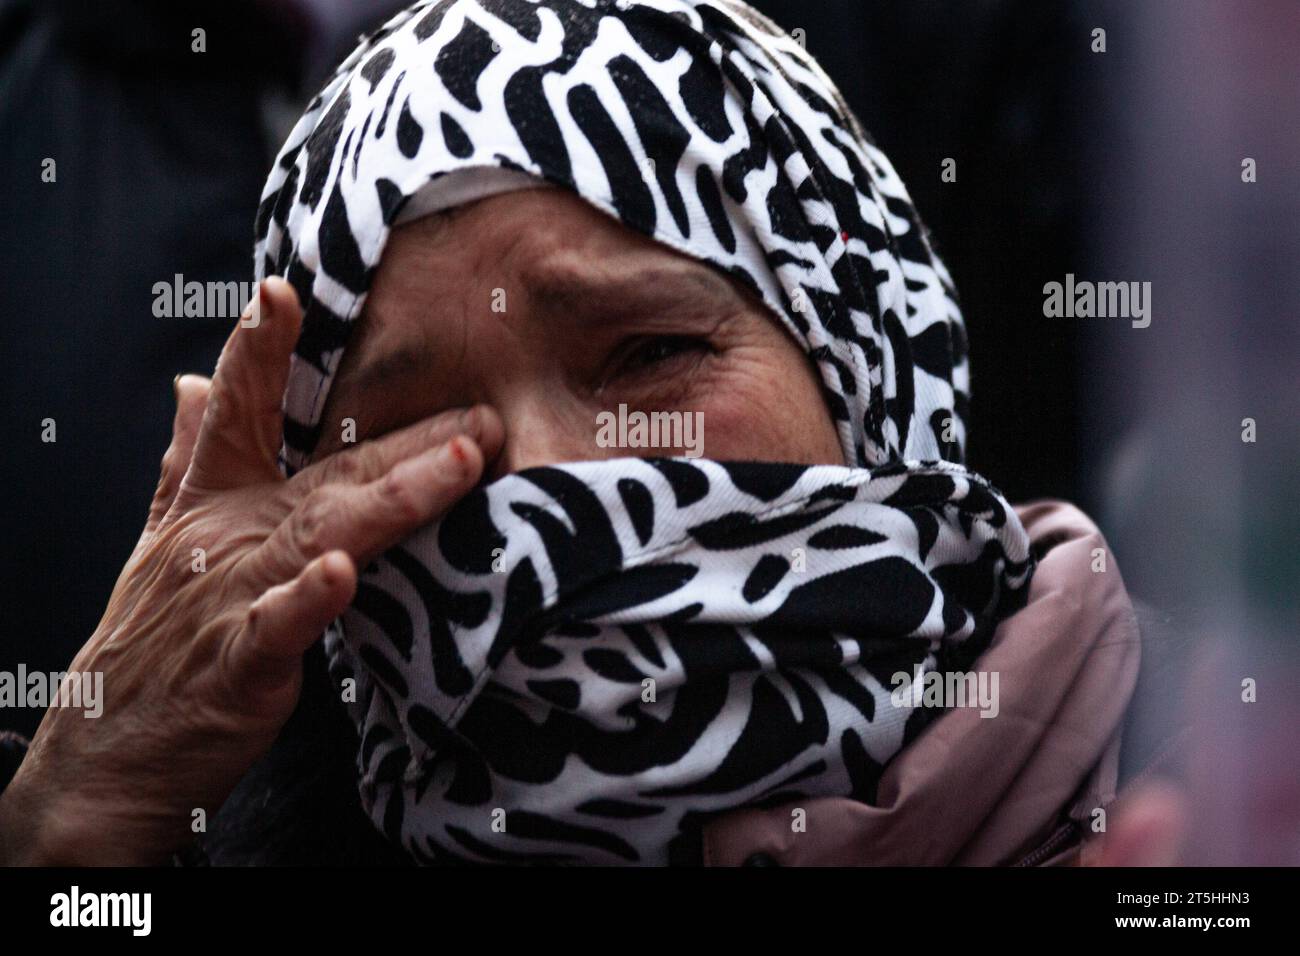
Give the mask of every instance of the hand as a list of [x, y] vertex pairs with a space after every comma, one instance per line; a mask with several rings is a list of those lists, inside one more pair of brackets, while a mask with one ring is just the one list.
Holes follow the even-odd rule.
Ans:
[[238, 325], [226, 343], [212, 381], [194, 375], [178, 378], [174, 433], [142, 536], [120, 575], [99, 626], [68, 669], [103, 674], [103, 716], [91, 720], [78, 708], [49, 708], [18, 773], [0, 798], [0, 863], [141, 864], [165, 862], [173, 850], [189, 841], [194, 810], [213, 815], [248, 768], [267, 751], [297, 702], [302, 678], [302, 654], [353, 599], [358, 567], [443, 513], [473, 487], [504, 438], [500, 418], [487, 406], [447, 412], [324, 459], [285, 481], [276, 465], [282, 427], [281, 400], [302, 318], [295, 292], [284, 280], [268, 279], [259, 289], [262, 321], [254, 327]]

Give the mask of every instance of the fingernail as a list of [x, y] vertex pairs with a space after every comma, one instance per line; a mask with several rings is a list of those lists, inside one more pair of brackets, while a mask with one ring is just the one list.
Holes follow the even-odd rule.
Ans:
[[178, 374], [173, 378], [173, 395], [175, 403], [179, 403], [179, 381], [182, 375]]
[[459, 428], [468, 433], [477, 433], [479, 421], [479, 414], [477, 406], [473, 406], [462, 411], [459, 416], [458, 423]]
[[462, 440], [460, 436], [456, 436], [446, 443], [438, 453], [438, 466], [456, 475], [463, 475], [467, 470], [468, 456], [462, 445]]
[[257, 284], [254, 294], [244, 310], [240, 323], [243, 328], [257, 328], [260, 324], [268, 303], [267, 297], [265, 293], [265, 279]]

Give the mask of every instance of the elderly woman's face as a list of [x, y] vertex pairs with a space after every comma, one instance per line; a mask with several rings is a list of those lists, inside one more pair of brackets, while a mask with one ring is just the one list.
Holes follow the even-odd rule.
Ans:
[[468, 205], [450, 215], [419, 220], [393, 231], [354, 340], [346, 353], [325, 412], [319, 456], [342, 447], [344, 419], [354, 419], [356, 440], [372, 437], [451, 407], [485, 403], [500, 413], [506, 437], [500, 454], [486, 469], [490, 478], [536, 465], [624, 456], [684, 454], [686, 447], [619, 448], [600, 442], [600, 412], [702, 412], [702, 455], [719, 460], [745, 459], [843, 464], [843, 455], [811, 362], [757, 299], [705, 264], [644, 238], [562, 189], [538, 189], [499, 195]]

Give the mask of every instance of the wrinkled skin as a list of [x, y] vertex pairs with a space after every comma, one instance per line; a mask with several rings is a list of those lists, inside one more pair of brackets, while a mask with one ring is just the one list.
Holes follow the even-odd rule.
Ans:
[[234, 330], [211, 381], [194, 375], [178, 379], [174, 435], [143, 533], [115, 586], [101, 623], [68, 669], [103, 673], [103, 716], [88, 720], [79, 709], [49, 709], [14, 780], [0, 798], [0, 863], [154, 863], [187, 841], [194, 809], [213, 814], [248, 767], [267, 750], [295, 706], [301, 683], [301, 655], [353, 596], [357, 566], [440, 514], [479, 479], [485, 457], [500, 450], [500, 420], [480, 409], [466, 416], [456, 409], [333, 457], [285, 481], [275, 465], [281, 427], [279, 404], [301, 315], [295, 295], [284, 281], [270, 280], [263, 285], [260, 325]]
[[321, 454], [340, 448], [343, 420], [355, 419], [358, 439], [386, 431], [448, 407], [486, 402], [500, 414], [507, 432], [502, 453], [489, 467], [493, 476], [554, 462], [685, 452], [685, 448], [625, 449], [597, 445], [597, 415], [604, 410], [701, 412], [704, 428], [703, 454], [712, 459], [844, 464], [842, 450], [821, 393], [818, 374], [797, 343], [760, 301], [711, 267], [633, 232], [566, 190], [538, 189], [497, 196], [399, 228], [387, 245], [356, 340], [349, 346], [325, 411]]
[[[325, 416], [325, 437], [315, 463], [286, 482], [275, 465], [282, 427], [280, 403], [302, 315], [292, 288], [276, 278], [263, 283], [260, 324], [233, 331], [211, 381], [193, 374], [178, 379], [174, 435], [145, 528], [113, 591], [103, 619], [68, 669], [103, 673], [104, 713], [96, 720], [69, 708], [48, 710], [18, 773], [0, 798], [0, 863], [158, 863], [189, 840], [195, 809], [212, 816], [249, 767], [267, 751], [296, 704], [302, 679], [301, 655], [352, 599], [358, 566], [441, 515], [481, 479], [539, 463], [630, 454], [671, 454], [672, 448], [632, 451], [596, 445], [596, 412], [606, 408], [703, 411], [706, 455], [841, 463], [842, 457], [810, 363], [758, 302], [707, 267], [634, 234], [570, 195], [549, 191], [497, 197], [395, 232]], [[357, 445], [344, 443], [340, 420], [357, 419]], [[507, 312], [488, 308], [495, 288], [507, 289]], [[196, 571], [195, 549], [202, 549], [205, 571]]]
[[[103, 673], [104, 715], [87, 720], [80, 709], [49, 709], [16, 776], [0, 798], [0, 864], [155, 864], [189, 841], [194, 810], [213, 815], [248, 768], [267, 751], [296, 705], [302, 681], [302, 654], [353, 598], [358, 567], [442, 514], [479, 481], [526, 467], [561, 461], [681, 451], [604, 448], [597, 444], [597, 412], [616, 409], [703, 412], [708, 458], [844, 463], [815, 371], [792, 339], [750, 294], [701, 264], [633, 233], [565, 192], [537, 191], [496, 197], [397, 230], [389, 243], [358, 331], [325, 410], [323, 438], [315, 463], [287, 481], [275, 465], [282, 427], [280, 403], [302, 314], [292, 288], [276, 278], [262, 284], [260, 323], [232, 333], [211, 381], [191, 374], [178, 379], [174, 434], [141, 538], [117, 582], [101, 623], [67, 669]], [[1177, 850], [1170, 814], [1140, 802], [1103, 857], [1109, 863], [1169, 862]], [[346, 419], [355, 420], [357, 445], [344, 442]], [[504, 313], [490, 308], [498, 288], [507, 294]], [[202, 549], [206, 571], [196, 571], [195, 549]]]

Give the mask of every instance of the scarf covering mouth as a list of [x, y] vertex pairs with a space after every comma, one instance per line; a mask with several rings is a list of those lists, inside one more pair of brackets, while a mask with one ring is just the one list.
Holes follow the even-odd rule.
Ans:
[[567, 188], [632, 229], [716, 267], [757, 294], [817, 368], [848, 466], [631, 458], [538, 467], [493, 481], [363, 570], [354, 604], [326, 635], [325, 650], [361, 739], [358, 766], [361, 801], [377, 827], [419, 861], [666, 863], [709, 816], [732, 808], [823, 795], [872, 800], [880, 768], [941, 711], [894, 705], [895, 674], [968, 669], [1001, 619], [1022, 605], [1033, 566], [1025, 530], [998, 491], [961, 466], [969, 388], [965, 333], [953, 288], [898, 177], [802, 47], [764, 17], [733, 0], [576, 3], [572, 0], [426, 0], [408, 8], [360, 43], [299, 120], [274, 165], [257, 215], [256, 276], [282, 275], [296, 287], [306, 313], [285, 396], [284, 470], [294, 472], [311, 458], [329, 388], [393, 226], [428, 213], [529, 184]]

